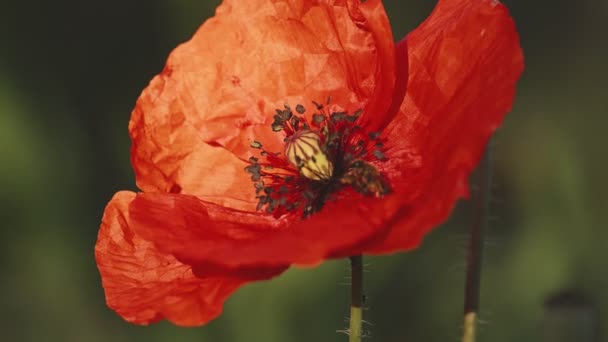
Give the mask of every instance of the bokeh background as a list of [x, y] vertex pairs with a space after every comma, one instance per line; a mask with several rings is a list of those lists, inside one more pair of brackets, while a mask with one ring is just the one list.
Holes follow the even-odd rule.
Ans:
[[[163, 322], [145, 328], [128, 324], [106, 307], [93, 255], [97, 231], [104, 206], [117, 189], [136, 189], [129, 159], [127, 124], [134, 102], [151, 77], [160, 71], [170, 50], [188, 38], [212, 12], [220, 0], [151, 0], [145, 1], [35, 0], [3, 2], [0, 12], [0, 262], [0, 341], [346, 341], [346, 337], [335, 331], [346, 328], [348, 310], [347, 261], [332, 261], [313, 269], [293, 269], [275, 279], [246, 286], [228, 300], [223, 316], [203, 328], [185, 329]], [[605, 134], [608, 122], [608, 2], [604, 0], [505, 0], [515, 18], [526, 58], [526, 70], [520, 82], [514, 108], [494, 140], [493, 218], [486, 241], [482, 280], [480, 341], [566, 341], [546, 333], [573, 323], [597, 334], [595, 338], [581, 341], [607, 341], [603, 327], [608, 327], [608, 199], [607, 160]], [[366, 259], [366, 287], [370, 341], [457, 341], [460, 335], [467, 229], [471, 216], [470, 204], [460, 203], [449, 222], [433, 232], [419, 249], [410, 253]], [[385, 4], [397, 38], [401, 37], [428, 16], [436, 0], [385, 0]]]

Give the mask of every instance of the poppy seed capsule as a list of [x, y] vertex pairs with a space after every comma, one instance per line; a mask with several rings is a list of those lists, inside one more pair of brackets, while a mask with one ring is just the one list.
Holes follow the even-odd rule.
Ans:
[[328, 180], [332, 177], [333, 171], [333, 166], [327, 157], [320, 144], [320, 137], [316, 132], [305, 129], [296, 132], [288, 138], [285, 148], [285, 154], [289, 162], [296, 167], [304, 177], [314, 180]]

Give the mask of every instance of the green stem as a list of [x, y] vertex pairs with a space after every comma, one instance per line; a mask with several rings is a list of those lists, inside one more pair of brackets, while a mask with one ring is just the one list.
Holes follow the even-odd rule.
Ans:
[[464, 319], [463, 332], [463, 337], [462, 341], [465, 342], [475, 342], [476, 340], [476, 324], [477, 316], [476, 312], [468, 312], [470, 313], [465, 313]]
[[351, 266], [351, 304], [350, 313], [349, 336], [349, 342], [360, 342], [362, 337], [362, 310], [363, 294], [362, 290], [363, 284], [363, 275], [362, 256], [354, 256], [350, 258]]
[[463, 342], [475, 342], [476, 338], [476, 328], [479, 305], [480, 285], [484, 232], [487, 227], [488, 215], [490, 198], [491, 178], [491, 140], [488, 145], [479, 169], [477, 187], [473, 193], [473, 220], [470, 231], [470, 237], [468, 250], [466, 276], [464, 307]]

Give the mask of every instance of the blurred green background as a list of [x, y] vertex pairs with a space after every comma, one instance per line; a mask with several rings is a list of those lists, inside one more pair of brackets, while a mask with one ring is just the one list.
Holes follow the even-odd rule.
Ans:
[[[134, 102], [151, 77], [161, 70], [168, 54], [177, 44], [189, 38], [204, 19], [211, 15], [219, 0], [80, 1], [76, 0], [5, 2], [0, 13], [0, 212], [2, 225], [0, 259], [0, 340], [10, 341], [346, 341], [336, 330], [345, 329], [348, 310], [347, 261], [332, 261], [313, 269], [293, 269], [278, 278], [244, 287], [228, 300], [223, 316], [201, 329], [178, 328], [165, 322], [147, 327], [129, 325], [106, 307], [92, 251], [103, 208], [115, 191], [135, 188], [130, 164], [127, 125]], [[600, 326], [608, 328], [608, 236], [607, 163], [604, 138], [608, 111], [608, 2], [593, 0], [506, 0], [515, 19], [526, 58], [526, 70], [520, 82], [515, 106], [494, 141], [493, 219], [487, 237], [482, 281], [480, 341], [540, 341], [550, 318], [543, 303], [551, 296], [569, 288], [589, 302]], [[449, 222], [433, 232], [416, 252], [367, 259], [366, 287], [370, 341], [457, 341], [461, 333], [462, 294], [470, 204], [460, 203]], [[424, 19], [434, 6], [435, 0], [384, 1], [398, 39]]]

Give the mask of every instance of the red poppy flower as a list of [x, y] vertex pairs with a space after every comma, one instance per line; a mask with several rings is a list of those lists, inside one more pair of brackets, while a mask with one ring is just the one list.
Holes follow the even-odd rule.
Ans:
[[163, 71], [151, 81], [137, 102], [128, 128], [133, 142], [131, 154], [140, 193], [118, 192], [106, 207], [96, 247], [96, 257], [109, 306], [130, 322], [145, 324], [165, 318], [179, 325], [202, 325], [220, 314], [225, 299], [243, 283], [277, 276], [291, 265], [315, 265], [326, 259], [355, 255], [388, 253], [416, 247], [424, 235], [447, 218], [457, 199], [467, 195], [467, 177], [481, 157], [484, 146], [512, 105], [515, 84], [524, 66], [515, 27], [505, 7], [495, 0], [441, 0], [428, 19], [396, 45], [381, 0], [257, 0], [247, 1], [225, 0], [213, 18], [204, 23], [192, 39], [173, 50]]

